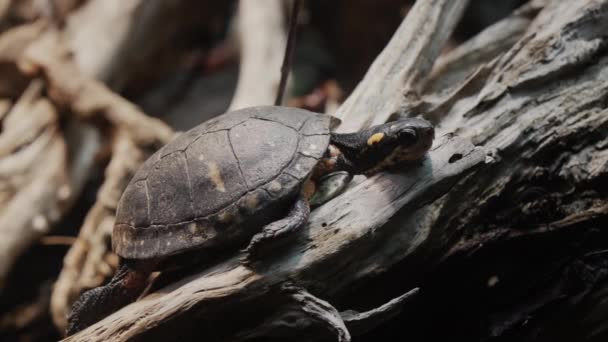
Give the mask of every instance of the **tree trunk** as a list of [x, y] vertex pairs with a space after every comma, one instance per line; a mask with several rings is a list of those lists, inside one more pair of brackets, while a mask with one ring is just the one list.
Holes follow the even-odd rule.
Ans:
[[237, 257], [165, 287], [124, 308], [67, 340], [93, 341], [203, 338], [207, 341], [236, 341], [273, 337], [295, 340], [349, 340], [351, 335], [360, 340], [428, 340], [443, 339], [543, 341], [605, 341], [608, 337], [608, 231], [608, 44], [608, 0], [533, 1], [438, 60], [440, 50], [466, 6], [466, 0], [419, 0], [352, 95], [336, 113], [344, 121], [339, 130], [350, 131], [384, 121], [394, 113], [426, 116], [437, 124], [438, 139], [425, 161], [403, 173], [383, 173], [367, 179], [357, 179], [344, 194], [312, 212], [308, 226], [289, 250], [248, 267], [241, 265]]

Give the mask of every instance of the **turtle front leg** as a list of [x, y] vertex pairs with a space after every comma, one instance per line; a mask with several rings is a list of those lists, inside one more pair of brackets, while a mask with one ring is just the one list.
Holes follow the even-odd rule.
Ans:
[[122, 307], [134, 301], [145, 290], [150, 272], [147, 268], [143, 270], [134, 269], [128, 263], [122, 262], [112, 280], [107, 284], [84, 292], [77, 301], [73, 304], [72, 309], [68, 317], [67, 335], [69, 336], [88, 327]]
[[245, 251], [246, 255], [245, 261], [250, 262], [257, 260], [263, 255], [268, 253], [286, 243], [293, 235], [292, 233], [296, 231], [307, 223], [310, 212], [310, 207], [309, 200], [314, 192], [314, 183], [307, 180], [302, 191], [293, 205], [285, 218], [273, 222], [265, 226], [260, 233], [254, 235]]

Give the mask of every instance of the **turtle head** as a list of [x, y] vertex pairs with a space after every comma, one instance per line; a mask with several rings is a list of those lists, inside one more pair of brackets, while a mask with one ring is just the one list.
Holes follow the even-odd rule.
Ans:
[[422, 158], [431, 147], [434, 137], [434, 127], [430, 122], [419, 118], [403, 118], [384, 124], [375, 126], [349, 136], [345, 134], [342, 140], [346, 143], [341, 145], [339, 137], [336, 145], [343, 153], [341, 161], [345, 170], [355, 173], [362, 173], [370, 175], [407, 161], [414, 161]]

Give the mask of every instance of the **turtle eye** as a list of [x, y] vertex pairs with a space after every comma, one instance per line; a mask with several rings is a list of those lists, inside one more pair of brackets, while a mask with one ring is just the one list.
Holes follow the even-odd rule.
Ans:
[[397, 133], [397, 136], [400, 141], [410, 143], [414, 143], [417, 139], [417, 134], [416, 130], [410, 127], [399, 130]]

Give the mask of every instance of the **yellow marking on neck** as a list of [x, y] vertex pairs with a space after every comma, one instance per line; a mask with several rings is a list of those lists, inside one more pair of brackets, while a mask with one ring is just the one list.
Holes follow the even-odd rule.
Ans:
[[226, 191], [224, 182], [221, 175], [218, 165], [214, 162], [206, 162], [209, 171], [208, 175], [218, 191], [222, 192]]
[[380, 133], [376, 133], [374, 134], [368, 139], [367, 144], [369, 146], [371, 146], [379, 142], [384, 138], [385, 134], [381, 132]]

